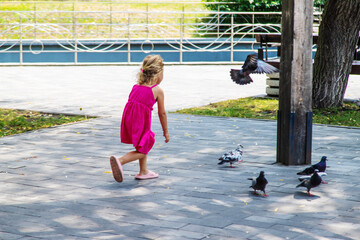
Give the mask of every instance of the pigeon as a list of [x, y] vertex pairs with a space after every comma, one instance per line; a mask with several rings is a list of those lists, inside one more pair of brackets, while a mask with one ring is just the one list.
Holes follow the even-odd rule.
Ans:
[[318, 171], [320, 171], [316, 169], [314, 173], [310, 178], [306, 179], [305, 179], [298, 185], [295, 187], [303, 187], [307, 188], [307, 192], [309, 196], [313, 196], [310, 192], [311, 189], [318, 186], [322, 183], [322, 178], [319, 176]]
[[229, 162], [230, 163], [230, 167], [233, 168], [232, 164], [237, 162], [241, 162], [243, 161], [242, 158], [243, 151], [242, 150], [243, 146], [239, 144], [237, 148], [236, 149], [231, 151], [224, 154], [219, 158], [220, 162], [219, 161], [218, 165], [221, 165], [225, 163], [225, 162]]
[[320, 161], [320, 162], [309, 167], [300, 172], [297, 173], [297, 175], [309, 175], [314, 173], [316, 168], [317, 170], [318, 168], [319, 172], [325, 172], [326, 168], [326, 164], [327, 158], [326, 156], [323, 156]]
[[252, 185], [249, 187], [254, 189], [254, 194], [257, 194], [256, 190], [259, 190], [264, 192], [264, 197], [265, 197], [269, 196], [265, 193], [265, 188], [268, 182], [264, 175], [264, 171], [261, 171], [258, 177], [256, 178], [249, 178], [247, 179], [252, 181]]
[[257, 74], [265, 73], [269, 74], [271, 73], [278, 72], [279, 70], [271, 65], [261, 60], [259, 60], [256, 53], [255, 53], [247, 56], [247, 57], [244, 64], [241, 69], [231, 69], [230, 72], [231, 79], [236, 83], [240, 85], [245, 85], [250, 83], [254, 81], [252, 79], [249, 75], [249, 74], [254, 73], [259, 73]]

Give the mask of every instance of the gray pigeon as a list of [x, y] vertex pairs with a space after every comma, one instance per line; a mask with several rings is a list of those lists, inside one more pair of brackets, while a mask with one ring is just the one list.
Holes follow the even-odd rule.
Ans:
[[269, 74], [271, 73], [278, 72], [279, 70], [271, 65], [261, 60], [259, 60], [256, 53], [248, 55], [242, 67], [242, 69], [231, 69], [230, 72], [231, 79], [236, 83], [240, 85], [245, 85], [250, 83], [253, 82], [252, 78], [248, 75], [254, 73], [262, 74], [260, 73], [265, 73]]
[[265, 197], [269, 196], [265, 193], [265, 188], [268, 182], [264, 175], [264, 171], [261, 171], [258, 177], [256, 178], [249, 178], [247, 179], [252, 181], [252, 182], [251, 186], [249, 187], [254, 189], [254, 194], [257, 194], [256, 190], [259, 190], [263, 192], [264, 193], [264, 197]]
[[237, 148], [234, 150], [228, 152], [224, 154], [219, 158], [220, 162], [219, 161], [218, 165], [221, 165], [227, 162], [230, 163], [230, 167], [233, 168], [232, 164], [237, 162], [241, 162], [243, 161], [242, 158], [243, 151], [242, 150], [243, 146], [239, 144]]
[[313, 196], [310, 192], [311, 189], [320, 185], [322, 181], [322, 178], [319, 176], [317, 168], [314, 173], [310, 178], [306, 179], [305, 179], [298, 185], [295, 187], [303, 187], [307, 188], [307, 192], [309, 196]]

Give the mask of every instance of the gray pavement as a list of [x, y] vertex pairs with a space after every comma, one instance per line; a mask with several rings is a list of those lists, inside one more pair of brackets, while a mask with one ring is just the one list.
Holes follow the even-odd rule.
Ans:
[[[304, 189], [294, 188], [298, 183], [296, 172], [305, 166], [285, 166], [274, 164], [276, 156], [276, 122], [242, 119], [168, 114], [171, 143], [164, 144], [159, 122], [154, 113], [153, 126], [156, 137], [156, 143], [149, 156], [149, 168], [160, 173], [159, 179], [143, 181], [133, 180], [138, 170], [137, 162], [124, 165], [125, 177], [123, 184], [113, 181], [108, 157], [113, 154], [119, 156], [132, 149], [129, 145], [119, 144], [119, 129], [121, 112], [135, 78], [136, 66], [88, 67], [1, 67], [0, 107], [8, 107], [55, 112], [82, 113], [101, 116], [97, 119], [6, 137], [0, 139], [0, 239], [360, 239], [360, 185], [357, 177], [360, 167], [360, 129], [315, 125], [313, 135], [313, 162], [318, 161], [323, 154], [329, 157], [326, 183], [312, 190], [314, 197], [308, 197]], [[227, 99], [265, 94], [265, 76], [257, 76], [253, 85], [239, 87], [228, 80], [228, 69], [233, 66], [165, 66], [165, 79], [162, 85], [166, 95], [167, 110], [200, 105]], [[235, 168], [217, 165], [217, 159], [226, 151], [233, 149], [240, 143], [244, 146], [244, 161]], [[250, 182], [246, 178], [256, 176], [263, 169], [269, 182], [267, 190], [270, 197], [254, 196], [249, 188]], [[356, 99], [360, 97], [360, 78], [352, 76], [349, 83], [346, 98]]]

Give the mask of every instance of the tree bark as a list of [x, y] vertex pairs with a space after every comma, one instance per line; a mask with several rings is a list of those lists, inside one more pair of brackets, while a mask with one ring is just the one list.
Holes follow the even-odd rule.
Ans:
[[342, 106], [344, 96], [348, 81], [349, 74], [351, 70], [354, 53], [359, 36], [360, 26], [360, 0], [327, 0], [325, 6], [319, 30], [319, 38], [314, 62], [313, 83], [313, 108], [337, 107]]

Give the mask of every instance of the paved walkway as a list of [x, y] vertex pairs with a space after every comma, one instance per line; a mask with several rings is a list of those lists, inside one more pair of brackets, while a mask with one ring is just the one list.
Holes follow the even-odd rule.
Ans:
[[[358, 176], [360, 169], [360, 129], [331, 127], [318, 125], [314, 126], [313, 141], [313, 162], [317, 161], [323, 155], [328, 156], [328, 175], [325, 180], [329, 182], [313, 190], [314, 197], [307, 197], [304, 189], [294, 188], [298, 183], [296, 172], [304, 166], [285, 166], [274, 164], [276, 153], [276, 122], [269, 121], [168, 114], [171, 140], [167, 145], [163, 143], [159, 121], [154, 117], [153, 126], [156, 137], [155, 146], [149, 156], [149, 168], [160, 173], [159, 179], [144, 181], [133, 180], [138, 168], [136, 163], [125, 164], [125, 181], [119, 184], [113, 180], [108, 157], [113, 154], [119, 156], [132, 148], [119, 143], [119, 127], [121, 110], [125, 103], [136, 67], [104, 67], [17, 67], [1, 68], [0, 107], [12, 107], [57, 112], [83, 113], [103, 116], [86, 122], [51, 128], [0, 139], [0, 239], [334, 239], [358, 239], [360, 234], [360, 187]], [[264, 94], [265, 84], [264, 76], [257, 76], [255, 84], [247, 86], [235, 86], [228, 78], [228, 66], [167, 66], [163, 86], [165, 90], [167, 111], [226, 99]], [[216, 160], [226, 151], [233, 149], [239, 142], [244, 146], [244, 161], [235, 168], [219, 167]], [[269, 197], [254, 196], [249, 188], [248, 177], [257, 176], [263, 169], [269, 182], [267, 189]], [[347, 98], [359, 99], [360, 79], [352, 78], [348, 87]]]

